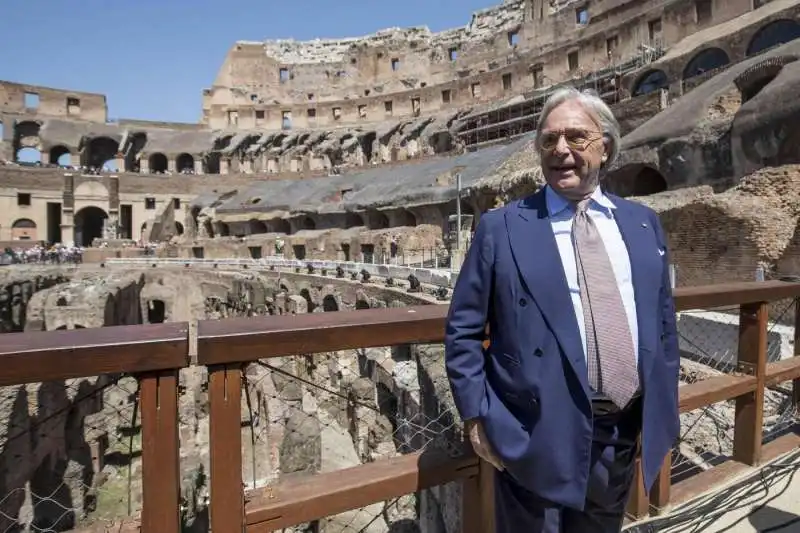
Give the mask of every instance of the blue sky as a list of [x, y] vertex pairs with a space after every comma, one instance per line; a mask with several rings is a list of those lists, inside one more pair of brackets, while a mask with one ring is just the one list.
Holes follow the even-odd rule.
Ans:
[[201, 91], [212, 83], [227, 51], [236, 40], [260, 40], [282, 38], [306, 39], [357, 36], [394, 26], [427, 25], [434, 31], [467, 24], [473, 11], [502, 2], [496, 0], [295, 0], [6, 0], [3, 4], [0, 38], [0, 80], [102, 93], [107, 96], [110, 118], [132, 118], [192, 122], [200, 120]]

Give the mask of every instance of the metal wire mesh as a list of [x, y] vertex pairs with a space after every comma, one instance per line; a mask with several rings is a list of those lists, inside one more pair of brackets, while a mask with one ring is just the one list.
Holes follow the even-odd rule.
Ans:
[[453, 454], [460, 453], [461, 431], [458, 417], [454, 410], [444, 369], [442, 344], [362, 349], [262, 360], [248, 366], [244, 376], [242, 400], [245, 485], [249, 488], [265, 486], [284, 476], [332, 471], [435, 447]]
[[[738, 307], [683, 312], [678, 314], [678, 331], [681, 354], [681, 383], [688, 384], [717, 376], [737, 372], [739, 331], [739, 311]], [[672, 456], [672, 479], [676, 481], [699, 471], [706, 470], [730, 457], [733, 451], [735, 400], [728, 400], [681, 414], [681, 436]], [[767, 333], [767, 362], [775, 362], [794, 356], [794, 318], [796, 306], [795, 298], [772, 302], [769, 306]], [[767, 440], [790, 427], [798, 421], [790, 387], [772, 387], [765, 390], [763, 427], [764, 436]]]
[[141, 508], [141, 430], [137, 379], [124, 375], [105, 375], [101, 377], [4, 387], [0, 395], [0, 418], [2, 453], [0, 457], [0, 477], [4, 485], [0, 491], [0, 532], [24, 531], [37, 532], [65, 531], [94, 521], [134, 515]]

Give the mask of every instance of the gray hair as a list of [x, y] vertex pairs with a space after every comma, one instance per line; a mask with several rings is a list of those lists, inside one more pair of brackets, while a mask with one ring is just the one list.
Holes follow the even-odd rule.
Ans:
[[[555, 90], [546, 101], [539, 118], [538, 124], [543, 124], [554, 109], [567, 101], [576, 100], [597, 120], [607, 147], [607, 158], [603, 165], [605, 169], [614, 162], [618, 156], [621, 137], [620, 127], [609, 106], [599, 97], [595, 91], [589, 90], [581, 91], [569, 85]], [[536, 146], [540, 149], [540, 131], [537, 127], [536, 140]]]

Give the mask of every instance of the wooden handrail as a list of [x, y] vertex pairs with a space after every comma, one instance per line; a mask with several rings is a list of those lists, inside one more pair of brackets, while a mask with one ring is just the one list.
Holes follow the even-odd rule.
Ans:
[[440, 452], [417, 452], [335, 471], [302, 477], [289, 478], [271, 486], [249, 492], [248, 496], [246, 520], [248, 533], [272, 531], [365, 506], [454, 481], [478, 476], [478, 458], [470, 451], [463, 456], [454, 458]]
[[5, 386], [95, 376], [112, 373], [134, 373], [183, 368], [188, 365], [188, 323], [164, 323], [160, 324], [118, 326], [82, 329], [0, 334], [0, 386]]

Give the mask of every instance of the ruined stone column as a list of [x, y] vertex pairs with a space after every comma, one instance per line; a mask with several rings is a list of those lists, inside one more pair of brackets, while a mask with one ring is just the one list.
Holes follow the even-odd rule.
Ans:
[[195, 159], [194, 164], [194, 170], [195, 174], [200, 175], [204, 174], [203, 161], [200, 159]]
[[221, 159], [219, 163], [219, 172], [221, 175], [225, 175], [229, 174], [229, 161], [225, 159]]
[[178, 172], [177, 171], [177, 162], [175, 158], [169, 158], [167, 164], [167, 170], [172, 173]]

